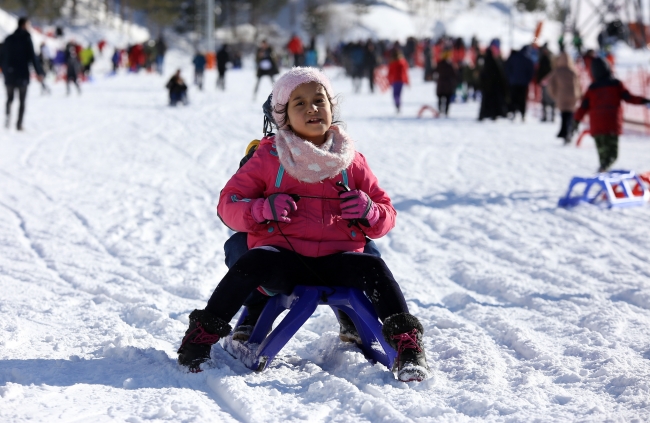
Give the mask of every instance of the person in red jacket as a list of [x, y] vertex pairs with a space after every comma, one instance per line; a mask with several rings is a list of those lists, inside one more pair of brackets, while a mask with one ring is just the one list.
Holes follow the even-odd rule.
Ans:
[[304, 47], [302, 42], [298, 35], [294, 33], [291, 38], [287, 45], [287, 49], [294, 57], [294, 66], [301, 66], [303, 61], [304, 51]]
[[408, 64], [400, 50], [396, 48], [392, 53], [392, 59], [388, 67], [388, 73], [387, 78], [393, 89], [393, 98], [397, 113], [400, 113], [401, 105], [401, 94], [404, 84], [409, 85]]
[[613, 78], [611, 71], [606, 61], [596, 56], [591, 62], [591, 71], [594, 81], [589, 87], [583, 98], [581, 105], [574, 115], [575, 124], [579, 123], [588, 111], [589, 112], [590, 132], [596, 142], [600, 163], [599, 172], [606, 172], [616, 160], [618, 155], [618, 136], [622, 133], [623, 115], [621, 100], [633, 104], [648, 104], [650, 100], [639, 96], [632, 95], [620, 80]]
[[423, 380], [429, 376], [422, 340], [423, 328], [418, 319], [410, 314], [400, 288], [382, 258], [363, 253], [366, 237], [375, 238], [383, 236], [395, 226], [396, 213], [387, 194], [379, 185], [364, 156], [355, 150], [353, 142], [340, 126], [334, 123], [335, 105], [332, 100], [333, 91], [327, 77], [317, 69], [309, 67], [295, 67], [281, 77], [274, 85], [272, 96], [272, 115], [279, 129], [277, 134], [263, 139], [254, 154], [231, 178], [221, 192], [217, 210], [224, 223], [233, 230], [248, 233], [248, 251], [239, 258], [216, 287], [204, 310], [194, 310], [189, 317], [190, 323], [178, 352], [178, 362], [192, 371], [200, 371], [200, 365], [209, 359], [211, 346], [231, 331], [229, 323], [250, 293], [260, 286], [268, 293], [290, 293], [296, 285], [341, 286], [364, 290], [383, 324], [384, 339], [398, 352], [395, 369], [401, 381]]

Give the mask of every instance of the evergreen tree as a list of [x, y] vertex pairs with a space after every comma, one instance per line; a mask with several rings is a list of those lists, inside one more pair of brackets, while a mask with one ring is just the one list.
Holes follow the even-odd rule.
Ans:
[[315, 37], [324, 33], [330, 24], [331, 13], [328, 7], [330, 2], [327, 0], [306, 0], [302, 25], [303, 28], [310, 36]]
[[51, 22], [60, 17], [62, 8], [65, 4], [67, 0], [2, 0], [2, 7], [9, 10], [13, 10], [23, 15], [28, 16], [33, 19], [42, 19]]
[[546, 4], [545, 0], [516, 0], [516, 7], [520, 10], [524, 10], [529, 12], [538, 11], [542, 11], [546, 10]]

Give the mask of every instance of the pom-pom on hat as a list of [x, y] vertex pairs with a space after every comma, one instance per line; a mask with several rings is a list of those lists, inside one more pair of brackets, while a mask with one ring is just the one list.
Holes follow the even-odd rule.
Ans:
[[[272, 107], [272, 113], [275, 121], [279, 126], [283, 120], [283, 115], [277, 112], [278, 106], [281, 108], [288, 103], [291, 93], [300, 85], [311, 82], [316, 82], [322, 85], [325, 89], [328, 95], [332, 97], [333, 91], [330, 82], [326, 75], [318, 69], [311, 67], [294, 67], [281, 76], [275, 83], [273, 87], [271, 103]], [[278, 129], [283, 129], [286, 125]]]

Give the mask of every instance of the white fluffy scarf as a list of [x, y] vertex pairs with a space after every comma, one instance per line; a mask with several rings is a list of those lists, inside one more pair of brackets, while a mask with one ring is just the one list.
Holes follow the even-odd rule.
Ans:
[[322, 145], [318, 146], [297, 136], [289, 129], [281, 129], [275, 137], [275, 142], [280, 162], [290, 175], [300, 181], [308, 183], [315, 183], [337, 175], [351, 164], [355, 156], [354, 143], [340, 127], [332, 125], [327, 133], [327, 140]]

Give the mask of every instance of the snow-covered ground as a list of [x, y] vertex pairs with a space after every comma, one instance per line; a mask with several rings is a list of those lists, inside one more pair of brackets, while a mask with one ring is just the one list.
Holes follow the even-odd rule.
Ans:
[[[165, 77], [150, 74], [99, 76], [78, 95], [65, 96], [63, 85], [54, 85], [52, 96], [41, 96], [35, 83], [30, 87], [24, 133], [0, 130], [0, 421], [125, 422], [278, 422], [649, 421], [650, 405], [650, 206], [612, 211], [584, 205], [568, 211], [555, 207], [573, 175], [590, 175], [598, 166], [593, 140], [587, 139], [581, 148], [565, 147], [554, 137], [558, 124], [540, 124], [531, 112], [526, 123], [505, 121], [477, 123], [477, 104], [453, 104], [450, 119], [415, 118], [422, 103], [434, 104], [433, 85], [422, 83], [419, 71], [412, 71], [413, 85], [405, 90], [403, 115], [394, 115], [389, 93], [353, 95], [351, 84], [336, 68], [328, 71], [342, 97], [342, 118], [398, 210], [398, 226], [378, 243], [386, 261], [403, 288], [410, 309], [424, 324], [426, 349], [434, 377], [424, 383], [398, 383], [384, 366], [368, 363], [356, 348], [338, 341], [336, 319], [330, 310], [321, 306], [264, 373], [252, 373], [217, 345], [208, 369], [199, 374], [186, 374], [174, 361], [191, 309], [201, 308], [226, 270], [222, 246], [230, 234], [215, 213], [220, 189], [235, 170], [248, 142], [262, 133], [261, 104], [271, 85], [265, 79], [255, 102], [252, 98], [253, 70], [230, 71], [226, 93], [214, 90], [215, 74], [208, 73], [205, 93], [191, 88], [189, 107], [168, 108], [163, 87], [169, 74], [181, 62], [189, 80], [189, 59], [171, 52]], [[650, 171], [650, 138], [625, 134], [621, 139], [619, 168]]]

